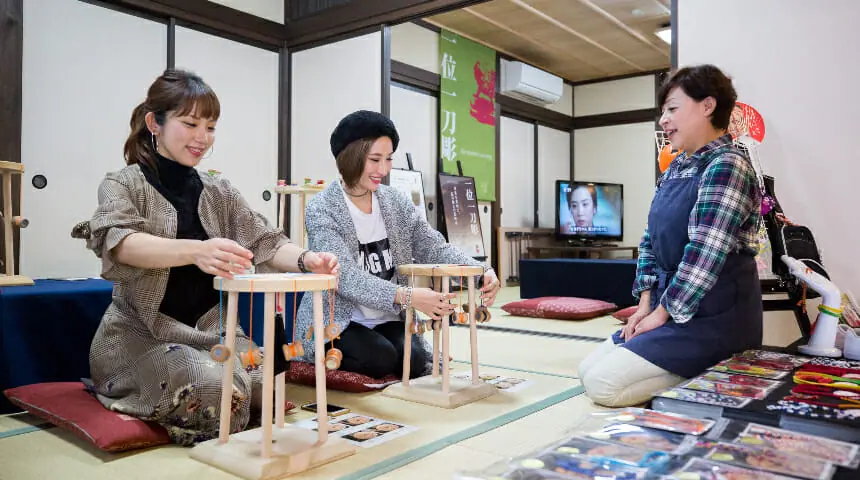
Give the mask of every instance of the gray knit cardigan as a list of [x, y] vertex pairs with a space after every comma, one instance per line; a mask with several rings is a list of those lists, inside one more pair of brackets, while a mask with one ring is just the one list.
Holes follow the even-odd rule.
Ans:
[[[399, 313], [399, 306], [394, 303], [397, 285], [406, 286], [409, 279], [396, 273], [393, 281], [385, 281], [365, 272], [357, 261], [359, 253], [359, 241], [346, 202], [340, 182], [336, 180], [324, 190], [312, 197], [306, 208], [305, 219], [310, 250], [321, 252], [331, 252], [337, 255], [341, 266], [340, 280], [335, 298], [334, 319], [342, 332], [351, 321], [354, 308], [359, 305], [376, 309], [384, 312]], [[390, 186], [380, 185], [377, 191], [379, 207], [388, 234], [389, 244], [395, 266], [413, 263], [437, 263], [483, 265], [458, 248], [450, 244], [418, 214], [410, 200], [398, 190]], [[305, 294], [297, 313], [296, 338], [302, 340], [305, 353], [303, 360], [312, 362], [314, 357], [314, 346], [306, 334], [313, 321], [312, 295]], [[323, 299], [325, 324], [329, 323], [329, 300], [327, 292]]]

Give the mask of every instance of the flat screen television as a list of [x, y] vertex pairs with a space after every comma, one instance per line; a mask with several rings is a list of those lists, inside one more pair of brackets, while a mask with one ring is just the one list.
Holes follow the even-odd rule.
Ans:
[[565, 240], [573, 244], [597, 244], [614, 241], [621, 241], [623, 237], [623, 185], [617, 183], [556, 180], [556, 235], [559, 240]]

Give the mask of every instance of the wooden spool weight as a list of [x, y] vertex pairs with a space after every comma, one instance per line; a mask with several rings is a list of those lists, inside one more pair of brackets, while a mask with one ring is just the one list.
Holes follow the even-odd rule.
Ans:
[[213, 346], [210, 350], [210, 356], [213, 360], [217, 362], [222, 363], [226, 361], [231, 357], [231, 353], [229, 348], [222, 344], [218, 344]]
[[262, 357], [260, 353], [259, 349], [252, 349], [252, 350], [243, 352], [239, 352], [239, 356], [242, 367], [247, 369], [250, 365], [261, 366], [262, 362]]
[[343, 357], [342, 353], [339, 349], [335, 348], [331, 348], [326, 352], [325, 361], [325, 365], [327, 369], [332, 370], [337, 370], [341, 363]]
[[[475, 319], [477, 323], [486, 323], [491, 319], [491, 315], [487, 307], [480, 304], [476, 309], [475, 315]], [[463, 304], [463, 311], [468, 313], [468, 304]]]
[[282, 346], [284, 355], [286, 360], [290, 360], [304, 356], [303, 346], [301, 342], [292, 342]]

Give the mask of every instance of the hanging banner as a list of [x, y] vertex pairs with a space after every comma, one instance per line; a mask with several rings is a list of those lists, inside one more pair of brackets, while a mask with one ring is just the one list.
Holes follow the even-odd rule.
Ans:
[[483, 201], [495, 201], [495, 139], [496, 117], [495, 113], [496, 52], [491, 49], [444, 29], [440, 33], [440, 117], [439, 150], [442, 161], [442, 172], [458, 175], [457, 160], [461, 165], [463, 175], [475, 178], [477, 199]]

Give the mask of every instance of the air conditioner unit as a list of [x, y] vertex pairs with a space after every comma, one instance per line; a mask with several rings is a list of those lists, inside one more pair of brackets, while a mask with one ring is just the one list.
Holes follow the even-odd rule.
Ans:
[[562, 96], [564, 84], [564, 79], [518, 61], [503, 61], [501, 93], [533, 104], [544, 105], [556, 103]]

